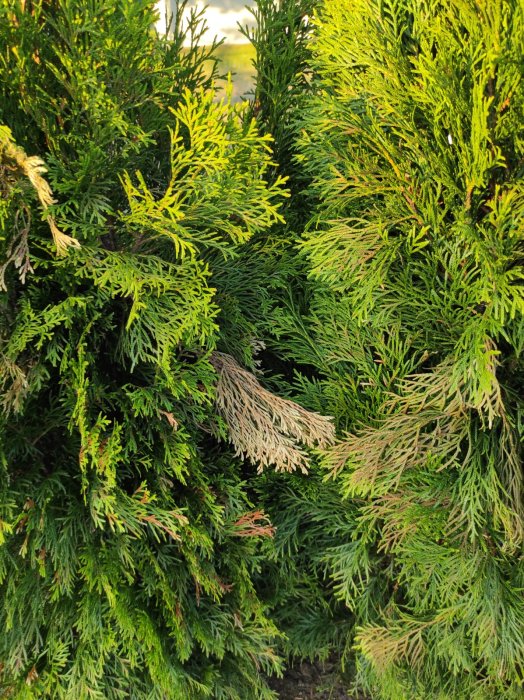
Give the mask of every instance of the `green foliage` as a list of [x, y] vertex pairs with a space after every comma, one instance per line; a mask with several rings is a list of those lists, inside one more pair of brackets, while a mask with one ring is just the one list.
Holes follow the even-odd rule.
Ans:
[[297, 134], [298, 124], [295, 116], [305, 108], [305, 99], [310, 87], [312, 70], [309, 39], [311, 32], [311, 17], [316, 4], [315, 0], [257, 0], [255, 7], [251, 11], [256, 24], [252, 29], [244, 28], [243, 33], [251, 41], [256, 53], [253, 63], [256, 71], [256, 80], [252, 111], [256, 116], [262, 132], [271, 134], [274, 140], [274, 152], [278, 172], [287, 175], [292, 196], [286, 211], [286, 218], [292, 231], [296, 217], [299, 221], [304, 213], [303, 195], [307, 178], [303, 169], [294, 162], [294, 144]]
[[[311, 17], [316, 3], [309, 0], [258, 1], [254, 13], [257, 24], [248, 34], [255, 47], [257, 72], [253, 108], [263, 131], [273, 133], [274, 151], [278, 165], [274, 176], [285, 175], [291, 195], [284, 208], [286, 222], [275, 226], [269, 233], [255, 236], [246, 247], [239, 266], [228, 266], [220, 278], [221, 289], [225, 289], [242, 327], [260, 342], [259, 359], [275, 371], [270, 384], [280, 394], [299, 396], [302, 404], [317, 412], [340, 417], [341, 410], [327, 409], [326, 390], [321, 387], [314, 397], [309, 382], [315, 382], [317, 365], [322, 360], [305, 320], [312, 292], [307, 276], [308, 261], [296, 253], [301, 231], [311, 215], [310, 173], [295, 159], [296, 141], [302, 127], [297, 118], [307, 107], [313, 74], [309, 41], [312, 31]], [[281, 643], [282, 653], [289, 657], [325, 660], [334, 652], [350, 666], [353, 620], [342, 602], [334, 598], [327, 561], [339, 542], [339, 535], [353, 523], [353, 510], [341, 501], [336, 488], [322, 484], [323, 472], [315, 462], [310, 461], [308, 475], [265, 473], [257, 485], [260, 499], [275, 525], [276, 560], [265, 562], [257, 585], [272, 609], [272, 615], [285, 636]]]
[[[0, 5], [0, 470], [0, 693], [12, 698], [273, 698], [258, 672], [279, 672], [279, 653], [315, 659], [337, 654], [357, 690], [388, 700], [521, 698], [524, 662], [522, 449], [523, 437], [523, 225], [524, 9], [520, 0], [280, 0], [258, 0], [252, 38], [258, 73], [253, 104], [233, 105], [213, 94], [215, 50], [197, 48], [203, 22], [196, 12], [185, 29], [178, 11], [172, 42], [154, 34], [152, 4], [144, 1], [3, 1]], [[333, 447], [318, 451], [308, 474], [264, 472], [255, 482], [224, 441], [256, 461], [301, 465], [306, 453], [295, 443], [329, 444], [331, 424], [308, 411], [334, 416], [340, 438]]]
[[[271, 143], [275, 164], [270, 173], [271, 181], [277, 182], [284, 177], [291, 194], [283, 206], [285, 221], [279, 222], [269, 230], [253, 236], [243, 251], [240, 259], [217, 267], [215, 278], [223, 312], [220, 319], [230, 351], [235, 354], [248, 338], [274, 370], [282, 372], [281, 360], [271, 353], [274, 341], [272, 330], [274, 322], [272, 311], [276, 299], [289, 298], [290, 292], [301, 294], [303, 290], [303, 266], [297, 257], [293, 245], [297, 238], [297, 230], [309, 213], [302, 200], [305, 183], [310, 182], [301, 165], [297, 167], [293, 158], [294, 141], [297, 136], [296, 114], [300, 111], [308, 91], [311, 76], [308, 19], [314, 4], [311, 0], [260, 0], [252, 10], [256, 24], [252, 29], [244, 28], [243, 32], [252, 43], [255, 53], [254, 66], [256, 73], [253, 99], [249, 113], [256, 117], [260, 132], [273, 135]], [[251, 353], [243, 358], [246, 364], [252, 362]]]
[[[271, 527], [263, 527], [240, 462], [210, 436], [219, 420], [214, 409], [216, 374], [209, 356], [222, 341], [214, 268], [238, 257], [246, 240], [281, 220], [282, 180], [265, 181], [272, 165], [268, 136], [260, 136], [245, 107], [214, 100], [209, 64], [214, 48], [199, 49], [202, 20], [194, 13], [188, 28], [177, 22], [172, 42], [153, 33], [153, 4], [142, 0], [27, 2], [4, 0], [0, 5], [0, 253], [4, 290], [0, 295], [0, 471], [0, 695], [15, 698], [204, 698], [273, 698], [258, 671], [277, 672], [281, 664], [272, 647], [279, 634], [254, 588], [253, 577], [273, 549]], [[252, 347], [244, 341], [237, 354], [251, 357]], [[181, 49], [187, 33], [192, 47]]]
[[[523, 231], [524, 209], [522, 124], [524, 111], [523, 51], [524, 9], [520, 0], [418, 2], [414, 0], [329, 0], [319, 8], [312, 47], [315, 80], [285, 139], [293, 139], [298, 182], [311, 182], [300, 201], [309, 211], [297, 261], [285, 264], [308, 273], [310, 282], [274, 299], [266, 341], [294, 370], [293, 388], [307, 407], [335, 416], [342, 438], [320, 457], [329, 483], [308, 495], [292, 476], [294, 511], [287, 507], [288, 496], [268, 495], [268, 508], [281, 533], [296, 532], [289, 567], [307, 565], [311, 576], [325, 575], [330, 610], [337, 600], [347, 606], [345, 645], [321, 628], [304, 649], [301, 615], [288, 609], [287, 628], [300, 630], [289, 653], [319, 655], [356, 648], [356, 683], [375, 697], [400, 698], [521, 698], [524, 656], [522, 451], [523, 433]], [[280, 389], [289, 389], [290, 374]]]

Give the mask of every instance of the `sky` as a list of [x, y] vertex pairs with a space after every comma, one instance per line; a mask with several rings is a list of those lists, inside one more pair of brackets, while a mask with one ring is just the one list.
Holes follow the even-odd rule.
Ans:
[[[237, 25], [238, 21], [243, 25], [252, 24], [252, 14], [246, 9], [246, 4], [254, 4], [244, 0], [210, 0], [206, 3], [199, 0], [192, 0], [188, 4], [188, 8], [193, 7], [204, 8], [207, 3], [206, 18], [209, 29], [203, 40], [209, 44], [215, 36], [226, 39], [228, 43], [247, 43], [245, 38], [238, 30]], [[157, 4], [161, 17], [157, 27], [162, 31], [165, 27], [166, 6], [171, 14], [172, 10], [171, 0], [158, 0]]]

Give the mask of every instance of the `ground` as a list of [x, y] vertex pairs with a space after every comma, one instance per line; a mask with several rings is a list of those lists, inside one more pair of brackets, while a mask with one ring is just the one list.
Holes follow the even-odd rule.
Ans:
[[335, 674], [334, 665], [328, 663], [318, 664], [301, 663], [287, 670], [282, 679], [270, 679], [270, 687], [278, 692], [280, 700], [359, 700], [357, 696], [349, 695], [347, 690]]

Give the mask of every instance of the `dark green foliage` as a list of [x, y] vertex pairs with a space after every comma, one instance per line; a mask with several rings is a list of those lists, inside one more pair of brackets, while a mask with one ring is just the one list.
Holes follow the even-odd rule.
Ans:
[[[520, 0], [444, 0], [328, 0], [319, 11], [313, 44], [314, 91], [296, 118], [296, 160], [312, 183], [302, 200], [311, 209], [295, 269], [307, 269], [310, 282], [271, 310], [268, 341], [295, 369], [294, 389], [307, 406], [336, 417], [342, 440], [321, 458], [329, 482], [304, 493], [293, 478], [292, 495], [268, 495], [268, 508], [277, 523], [277, 547], [291, 543], [288, 565], [329, 578], [334, 600], [343, 602], [357, 624], [337, 650], [343, 657], [355, 645], [358, 683], [374, 696], [393, 700], [518, 698], [522, 696], [524, 653], [522, 453], [523, 423], [523, 224], [524, 8]], [[336, 635], [319, 626], [317, 636], [305, 643], [304, 618], [298, 613], [286, 619], [294, 654], [325, 653], [336, 648]]]
[[[209, 435], [225, 431], [214, 409], [216, 374], [209, 355], [222, 342], [213, 275], [225, 259], [237, 257], [242, 243], [280, 219], [281, 183], [265, 184], [271, 163], [267, 137], [261, 137], [243, 108], [214, 102], [204, 63], [209, 51], [182, 48], [184, 33], [177, 25], [172, 44], [152, 33], [153, 4], [139, 0], [28, 2], [3, 1], [0, 7], [0, 259], [4, 284], [0, 299], [0, 378], [2, 409], [0, 420], [0, 695], [15, 698], [224, 698], [273, 697], [257, 673], [280, 668], [271, 644], [278, 634], [253, 588], [253, 575], [273, 550], [263, 515], [255, 508], [242, 465]], [[196, 47], [202, 24], [195, 16], [189, 29]], [[236, 354], [252, 357], [248, 340]]]
[[[307, 276], [307, 260], [296, 254], [301, 232], [311, 215], [312, 197], [308, 189], [312, 175], [294, 158], [301, 125], [297, 118], [305, 110], [312, 85], [311, 51], [309, 41], [312, 31], [311, 20], [316, 3], [309, 0], [257, 1], [255, 13], [257, 25], [250, 35], [257, 52], [257, 69], [254, 109], [262, 129], [274, 133], [274, 149], [278, 162], [278, 172], [285, 175], [292, 195], [284, 207], [286, 222], [251, 240], [241, 260], [242, 269], [224, 275], [227, 284], [237, 284], [233, 297], [242, 315], [251, 325], [253, 335], [264, 341], [265, 349], [260, 353], [265, 363], [273, 368], [272, 386], [280, 392], [302, 397], [303, 404], [323, 414], [327, 402], [321, 391], [312, 399], [308, 382], [317, 376], [319, 359], [305, 320], [312, 292]], [[290, 657], [327, 658], [332, 652], [347, 659], [350, 653], [352, 618], [343, 604], [334, 597], [326, 561], [332, 548], [339, 545], [339, 534], [352, 526], [353, 512], [340, 498], [336, 488], [321, 481], [325, 473], [313, 462], [308, 475], [266, 473], [258, 483], [260, 498], [276, 527], [275, 541], [277, 558], [264, 566], [259, 585], [262, 593], [273, 609], [274, 618], [285, 637], [281, 642], [283, 653]], [[312, 350], [314, 358], [303, 359], [307, 350]]]
[[[307, 94], [311, 71], [310, 64], [308, 17], [314, 5], [313, 0], [258, 0], [252, 11], [256, 24], [252, 29], [244, 28], [243, 33], [252, 43], [255, 50], [254, 68], [256, 72], [254, 93], [249, 113], [256, 118], [260, 132], [272, 136], [272, 149], [275, 163], [269, 177], [275, 181], [284, 176], [291, 195], [283, 205], [284, 222], [254, 236], [243, 250], [240, 260], [227, 261], [216, 270], [215, 278], [222, 311], [219, 324], [224, 328], [228, 351], [237, 354], [249, 338], [260, 351], [271, 341], [270, 335], [273, 322], [270, 314], [276, 298], [289, 295], [291, 287], [301, 287], [302, 277], [299, 261], [292, 246], [292, 241], [307, 212], [302, 203], [302, 192], [309, 179], [304, 177], [304, 169], [293, 160], [294, 144], [297, 135], [295, 118]], [[277, 358], [263, 352], [264, 358], [274, 371], [281, 372], [282, 367]], [[246, 364], [252, 363], [252, 351], [242, 357]]]
[[[311, 77], [309, 39], [309, 19], [315, 4], [313, 0], [259, 0], [253, 10], [256, 27], [243, 30], [256, 49], [256, 80], [251, 112], [256, 117], [261, 133], [271, 134], [275, 165], [271, 175], [274, 180], [284, 176], [291, 195], [283, 205], [285, 221], [253, 237], [245, 248], [241, 259], [225, 265], [217, 274], [219, 293], [224, 293], [227, 310], [223, 320], [226, 325], [234, 318], [236, 332], [243, 327], [245, 335], [272, 344], [273, 319], [270, 314], [276, 299], [289, 298], [290, 293], [301, 293], [303, 286], [302, 262], [297, 258], [293, 245], [297, 237], [297, 232], [308, 218], [308, 210], [302, 197], [309, 179], [302, 166], [297, 166], [294, 157], [295, 142], [298, 134], [296, 116], [301, 110], [308, 92]], [[278, 373], [283, 369], [277, 358], [266, 355], [265, 359], [272, 363]], [[235, 338], [233, 347], [240, 345]]]
[[315, 4], [315, 0], [258, 0], [252, 12], [256, 23], [254, 29], [244, 31], [256, 50], [254, 65], [256, 72], [256, 83], [253, 108], [262, 130], [273, 135], [275, 157], [279, 170], [289, 176], [292, 172], [295, 176], [291, 181], [295, 198], [301, 195], [298, 179], [299, 172], [292, 160], [294, 140], [296, 133], [296, 114], [303, 104], [311, 76], [311, 68], [309, 42], [310, 20]]

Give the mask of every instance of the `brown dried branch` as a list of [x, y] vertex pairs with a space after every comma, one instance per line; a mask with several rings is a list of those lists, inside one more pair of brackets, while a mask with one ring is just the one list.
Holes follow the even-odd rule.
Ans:
[[0, 267], [0, 291], [7, 291], [7, 287], [5, 281], [5, 275], [8, 268], [12, 263], [18, 270], [20, 279], [23, 285], [28, 273], [33, 271], [30, 261], [29, 255], [28, 238], [30, 227], [30, 210], [24, 206], [16, 212], [14, 228], [14, 233], [8, 246], [6, 253], [6, 260]]
[[234, 524], [234, 535], [238, 537], [251, 537], [258, 536], [273, 537], [275, 533], [275, 528], [272, 524], [268, 516], [261, 510], [257, 510], [252, 512], [246, 513], [237, 520]]
[[176, 419], [173, 414], [173, 413], [167, 411], [161, 410], [159, 410], [159, 414], [164, 416], [169, 424], [173, 430], [174, 431], [178, 430], [179, 425], [178, 421]]
[[254, 375], [241, 367], [232, 356], [223, 353], [213, 352], [210, 359], [218, 374], [218, 381], [216, 389], [216, 403], [218, 411], [228, 426], [229, 440], [236, 448], [237, 454], [247, 458], [258, 466], [258, 471], [271, 464], [279, 471], [292, 471], [298, 468], [305, 473], [307, 472], [307, 456], [300, 443], [309, 447], [317, 446], [324, 449], [333, 443], [335, 435], [332, 419], [307, 410], [292, 401], [278, 397], [262, 387]]

